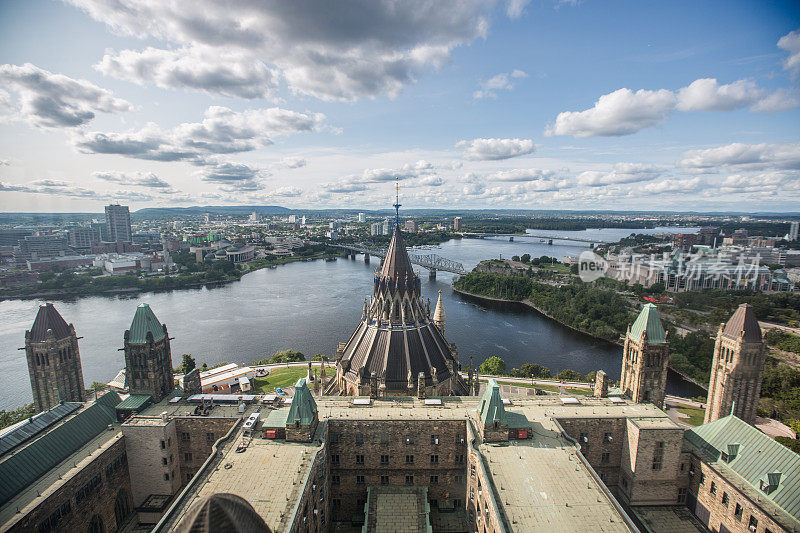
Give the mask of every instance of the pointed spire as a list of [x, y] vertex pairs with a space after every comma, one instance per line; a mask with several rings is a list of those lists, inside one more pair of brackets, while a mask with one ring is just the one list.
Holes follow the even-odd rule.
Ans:
[[666, 341], [666, 335], [659, 314], [655, 305], [649, 303], [645, 305], [633, 324], [629, 329], [628, 334], [630, 338], [638, 340], [644, 336], [647, 343], [652, 344], [664, 344]]
[[433, 316], [433, 320], [436, 325], [443, 335], [445, 331], [446, 319], [446, 315], [444, 309], [444, 305], [442, 301], [442, 293], [441, 288], [438, 292], [438, 298]]
[[741, 335], [744, 342], [762, 342], [762, 333], [751, 304], [742, 303], [726, 324], [723, 333], [724, 336], [735, 340]]
[[397, 225], [394, 230], [384, 262], [379, 275], [382, 278], [391, 278], [395, 287], [399, 280], [409, 278], [415, 276], [405, 245], [404, 245], [399, 225]]
[[130, 329], [129, 343], [144, 344], [147, 342], [147, 332], [152, 333], [153, 339], [156, 342], [165, 337], [164, 326], [160, 323], [148, 304], [142, 303], [137, 307]]
[[52, 330], [56, 340], [70, 336], [70, 330], [67, 323], [55, 308], [52, 303], [46, 303], [45, 305], [41, 305], [35, 319], [30, 331], [31, 335], [30, 341], [35, 342], [42, 342], [46, 340], [48, 330]]

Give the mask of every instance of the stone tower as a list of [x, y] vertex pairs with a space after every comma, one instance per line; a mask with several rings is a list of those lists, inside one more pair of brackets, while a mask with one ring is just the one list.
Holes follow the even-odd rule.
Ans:
[[174, 389], [170, 342], [166, 325], [160, 323], [150, 308], [148, 304], [140, 304], [137, 308], [130, 329], [124, 332], [124, 346], [126, 369], [126, 375], [131, 395], [150, 395], [154, 403], [158, 402]]
[[445, 334], [446, 316], [442, 299], [442, 292], [440, 289], [438, 292], [438, 298], [433, 317], [434, 324], [439, 328], [443, 336]]
[[752, 424], [755, 420], [760, 394], [763, 368], [766, 356], [766, 348], [758, 322], [752, 307], [748, 304], [741, 304], [726, 324], [719, 327], [714, 350], [705, 418], [705, 423], [733, 414], [742, 420]]
[[31, 329], [25, 332], [25, 349], [35, 408], [37, 412], [49, 409], [61, 401], [84, 402], [85, 392], [79, 349], [75, 330], [72, 324], [68, 325], [51, 303], [41, 305]]
[[624, 393], [637, 403], [653, 403], [659, 408], [663, 407], [666, 384], [669, 355], [669, 346], [667, 340], [667, 335], [664, 329], [656, 306], [652, 304], [646, 304], [632, 325], [628, 328], [625, 340], [620, 384]]

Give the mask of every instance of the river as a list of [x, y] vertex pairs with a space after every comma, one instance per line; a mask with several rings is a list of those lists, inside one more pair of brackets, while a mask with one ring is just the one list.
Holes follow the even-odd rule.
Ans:
[[[357, 260], [298, 262], [246, 274], [241, 280], [220, 287], [103, 297], [95, 296], [55, 301], [55, 306], [67, 322], [74, 323], [78, 337], [85, 383], [110, 380], [124, 365], [123, 336], [139, 303], [148, 302], [160, 321], [166, 323], [172, 340], [173, 362], [179, 365], [182, 353], [192, 353], [199, 364], [226, 361], [246, 364], [280, 350], [291, 348], [310, 356], [319, 353], [333, 356], [338, 342], [345, 342], [356, 327], [365, 297], [372, 293], [372, 270], [379, 264], [375, 258], [368, 266], [359, 255]], [[472, 356], [477, 363], [494, 354], [503, 358], [510, 369], [530, 361], [549, 367], [554, 374], [567, 367], [583, 373], [602, 368], [614, 379], [619, 379], [622, 348], [578, 333], [515, 305], [487, 304], [457, 295], [452, 290], [453, 275], [442, 272], [433, 280], [420, 268], [423, 295], [434, 307], [438, 290], [442, 290], [447, 318], [446, 338], [457, 345], [462, 364], [466, 366]], [[25, 330], [31, 327], [41, 300], [10, 300], [0, 302], [0, 403], [0, 409], [12, 408], [32, 401], [27, 367], [23, 350]], [[481, 260], [529, 253], [532, 257], [576, 255], [588, 248], [587, 244], [549, 245], [527, 238], [515, 238], [515, 242], [498, 239], [457, 239], [418, 253], [435, 253], [464, 264], [469, 270]], [[692, 231], [686, 228], [657, 228], [653, 230], [608, 229], [579, 232], [535, 232], [602, 240], [616, 240], [633, 232]], [[672, 374], [667, 387], [670, 393], [693, 396], [701, 393], [697, 387]]]

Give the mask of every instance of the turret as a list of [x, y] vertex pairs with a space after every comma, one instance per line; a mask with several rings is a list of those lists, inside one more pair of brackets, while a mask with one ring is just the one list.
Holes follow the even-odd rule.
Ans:
[[438, 298], [435, 309], [433, 317], [434, 322], [441, 332], [443, 336], [445, 333], [446, 316], [445, 314], [444, 305], [442, 301], [442, 293], [441, 288], [438, 292]]

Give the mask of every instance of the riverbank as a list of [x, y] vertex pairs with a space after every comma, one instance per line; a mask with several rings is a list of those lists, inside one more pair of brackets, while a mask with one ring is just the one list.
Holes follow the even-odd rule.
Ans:
[[278, 257], [273, 259], [257, 259], [245, 264], [247, 268], [226, 274], [223, 279], [201, 279], [203, 274], [179, 274], [175, 276], [160, 276], [148, 278], [142, 278], [131, 276], [106, 277], [93, 279], [110, 279], [122, 284], [136, 284], [132, 286], [123, 286], [111, 288], [105, 288], [98, 285], [75, 288], [66, 287], [52, 290], [27, 293], [9, 294], [4, 291], [0, 291], [0, 301], [13, 300], [48, 299], [57, 300], [72, 299], [83, 296], [111, 296], [125, 294], [137, 294], [145, 292], [159, 293], [180, 290], [221, 287], [234, 282], [240, 281], [245, 275], [266, 268], [272, 268], [289, 263], [314, 261], [339, 256], [340, 252], [326, 251], [307, 256]]
[[[453, 292], [480, 300], [494, 302], [520, 304], [557, 323], [569, 329], [597, 340], [610, 343], [620, 347], [625, 346], [621, 340], [616, 342], [603, 338], [594, 335], [590, 332], [577, 328], [558, 319], [552, 316], [542, 309], [537, 306], [531, 301], [527, 299], [519, 300], [513, 300], [487, 296], [466, 291], [453, 287]], [[700, 382], [684, 372], [670, 365], [669, 369], [688, 381], [702, 388], [707, 391], [707, 385]]]

